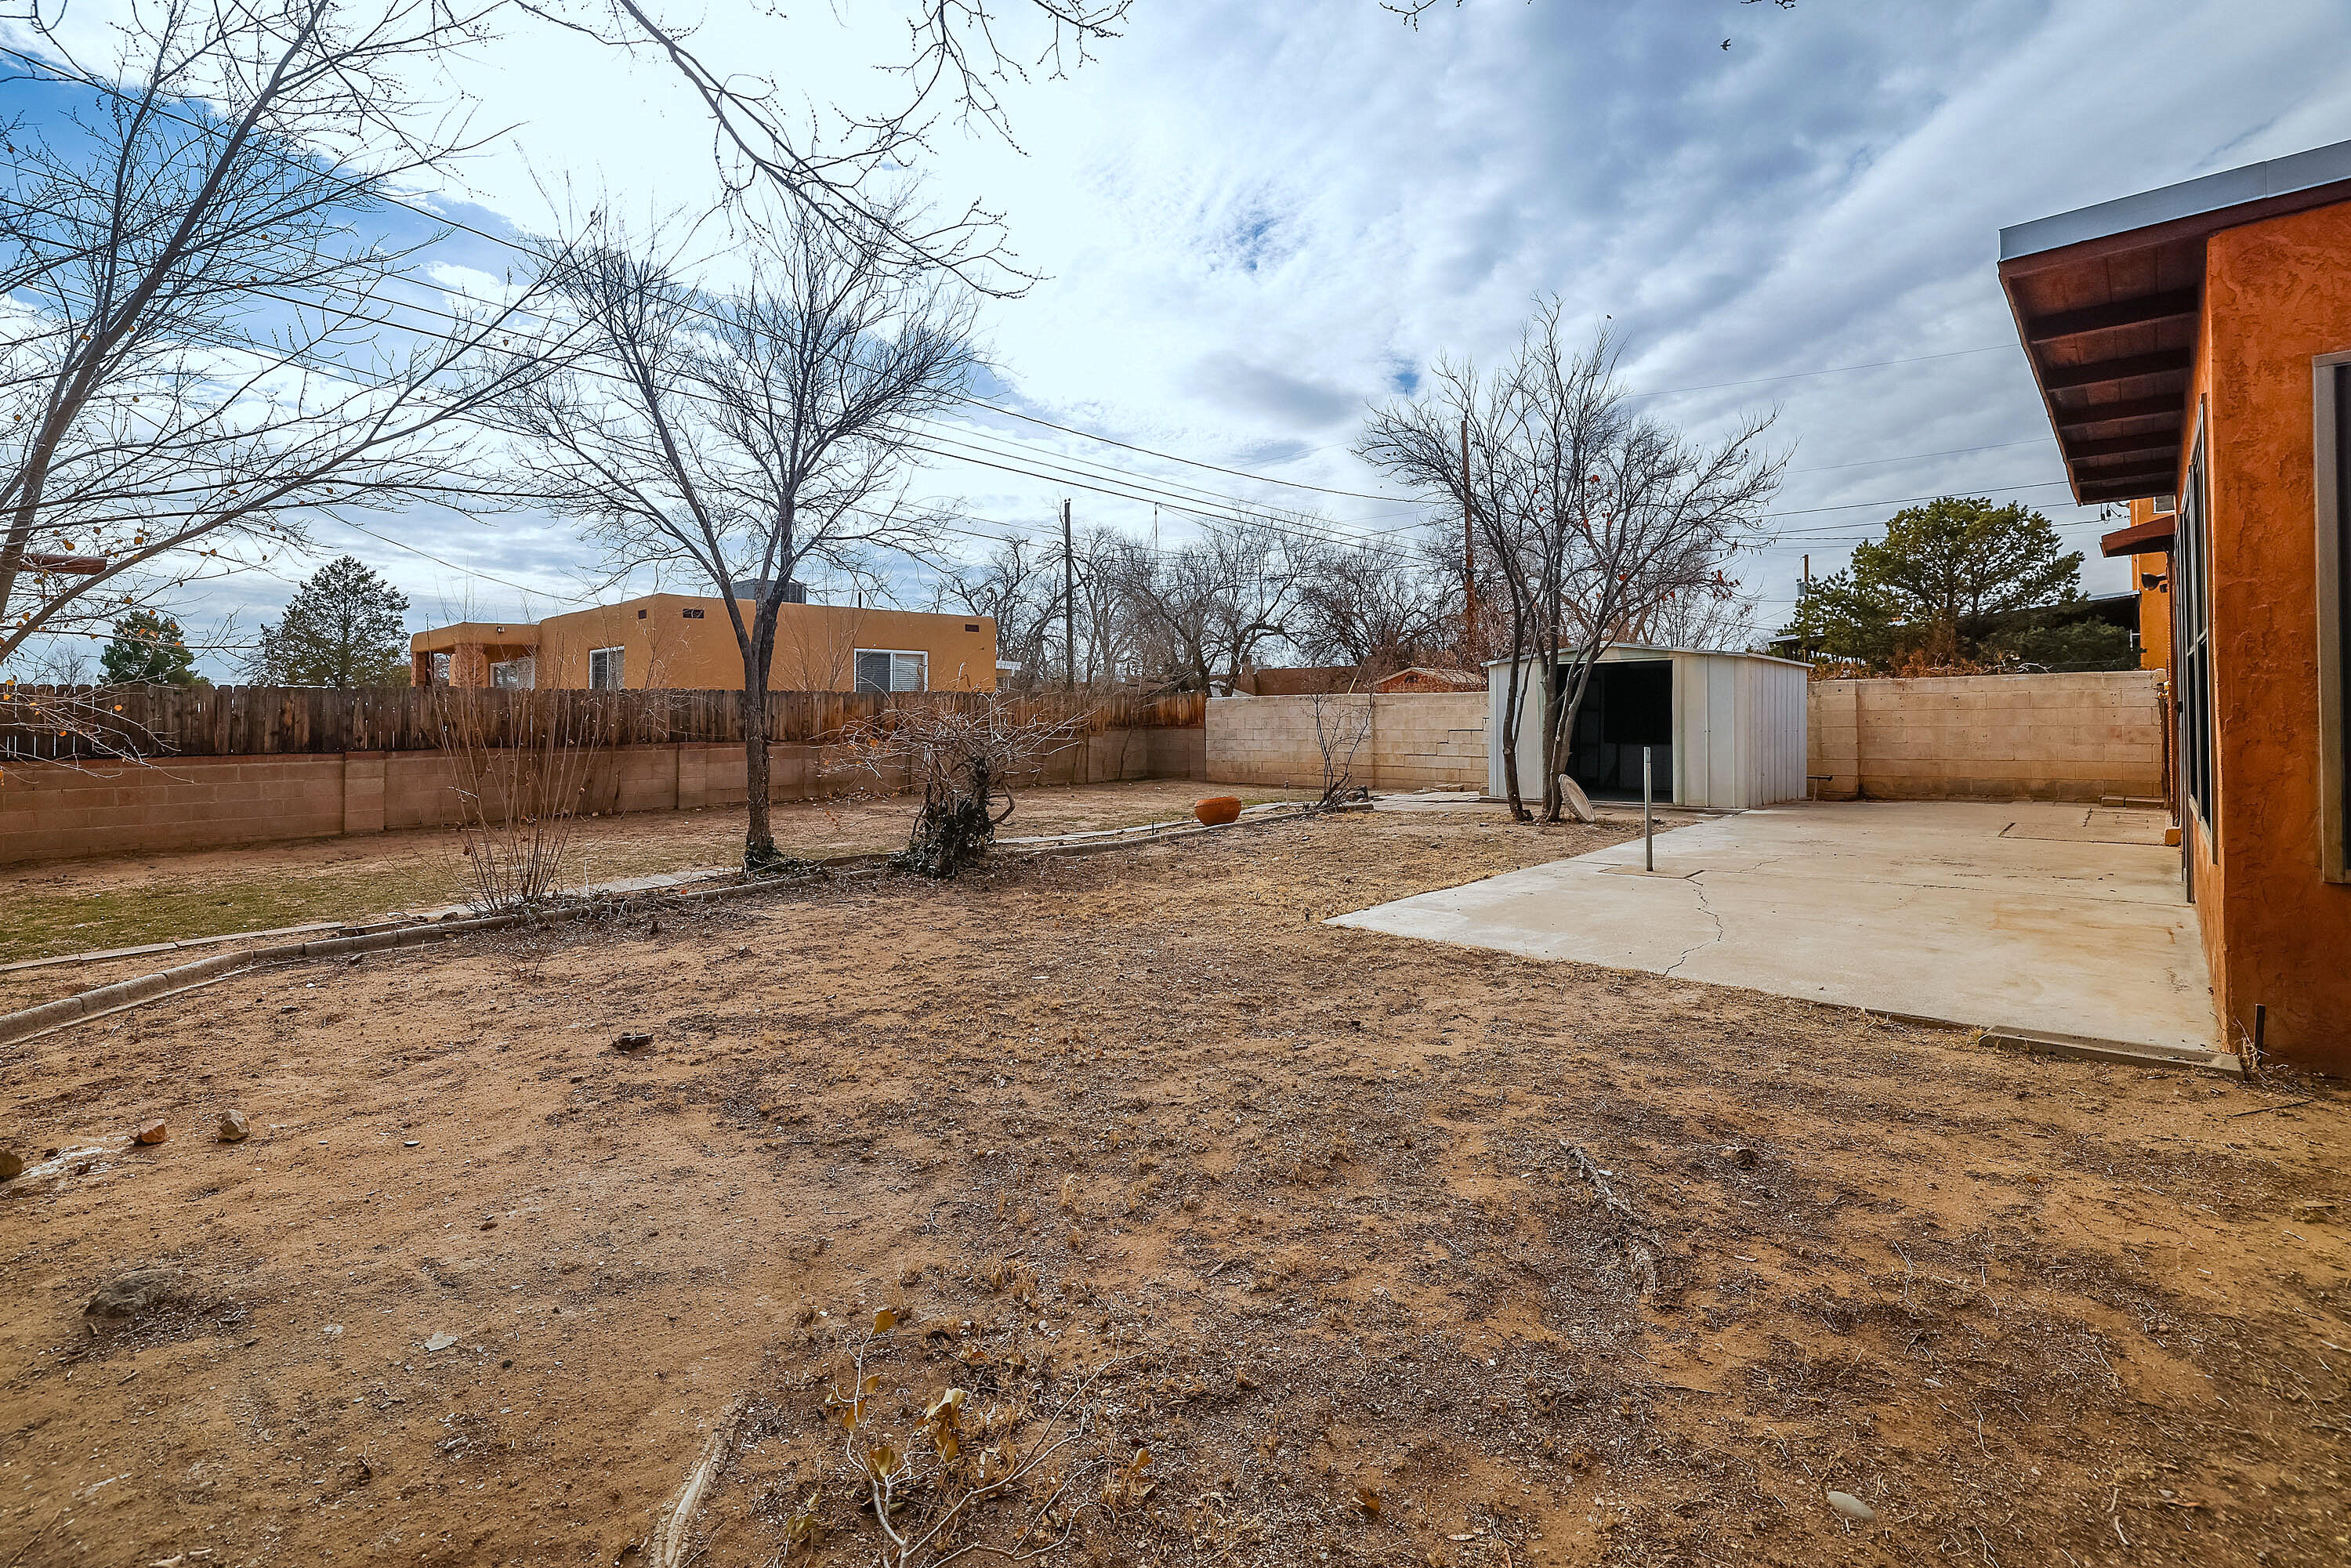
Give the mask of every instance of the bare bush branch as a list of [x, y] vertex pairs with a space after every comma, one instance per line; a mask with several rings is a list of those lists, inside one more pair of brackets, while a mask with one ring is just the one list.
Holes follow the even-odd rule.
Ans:
[[1016, 700], [990, 693], [953, 702], [897, 704], [842, 729], [836, 769], [863, 771], [889, 788], [913, 788], [921, 797], [907, 848], [898, 857], [899, 864], [922, 875], [947, 879], [982, 860], [998, 828], [1013, 814], [1015, 785], [1035, 779], [1046, 758], [1077, 743], [1090, 729], [1092, 715], [1059, 705]]
[[455, 773], [468, 904], [482, 914], [531, 908], [550, 901], [564, 876], [593, 764], [608, 741], [613, 716], [598, 693], [517, 691], [441, 687], [432, 693], [443, 748]]
[[1367, 692], [1363, 695], [1312, 693], [1311, 707], [1322, 771], [1322, 788], [1314, 809], [1323, 810], [1370, 799], [1369, 790], [1354, 783], [1352, 773], [1355, 758], [1374, 730], [1376, 698]]

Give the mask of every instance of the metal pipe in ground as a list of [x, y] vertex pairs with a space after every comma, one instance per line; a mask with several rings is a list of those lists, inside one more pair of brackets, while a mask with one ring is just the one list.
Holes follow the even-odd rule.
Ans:
[[1649, 872], [1655, 872], [1654, 855], [1652, 803], [1653, 783], [1653, 748], [1646, 745], [1643, 748], [1644, 769], [1643, 821], [1645, 847], [1645, 869]]

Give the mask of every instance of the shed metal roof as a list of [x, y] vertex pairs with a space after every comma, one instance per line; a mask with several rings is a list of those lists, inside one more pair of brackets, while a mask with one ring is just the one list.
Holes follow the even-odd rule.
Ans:
[[[1612, 655], [1687, 656], [1726, 659], [1744, 659], [1771, 664], [1791, 664], [1809, 668], [1803, 662], [1750, 651], [1714, 649], [1615, 643], [1603, 651], [1604, 659]], [[1507, 656], [1482, 661], [1482, 667], [1491, 669], [1506, 665], [1512, 662]], [[1527, 657], [1530, 663], [1536, 656], [1531, 653]]]

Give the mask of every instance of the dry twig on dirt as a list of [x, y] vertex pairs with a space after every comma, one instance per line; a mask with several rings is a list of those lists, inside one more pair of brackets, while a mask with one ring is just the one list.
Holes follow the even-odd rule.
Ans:
[[[935, 1568], [974, 1552], [1016, 1563], [1047, 1556], [1070, 1540], [1082, 1512], [1095, 1502], [1081, 1488], [1092, 1470], [1108, 1469], [1102, 1501], [1140, 1500], [1152, 1488], [1139, 1479], [1151, 1459], [1143, 1448], [1122, 1467], [1091, 1455], [1064, 1469], [1064, 1458], [1096, 1429], [1095, 1384], [1113, 1363], [1073, 1376], [1058, 1400], [1040, 1416], [1014, 1402], [974, 1407], [970, 1390], [954, 1386], [919, 1403], [919, 1411], [898, 1410], [913, 1428], [901, 1447], [881, 1425], [891, 1416], [880, 1393], [883, 1375], [867, 1367], [897, 1323], [895, 1312], [884, 1308], [851, 1348], [850, 1384], [829, 1394], [824, 1407], [843, 1427], [842, 1454], [860, 1510], [871, 1513], [880, 1538], [873, 1545], [880, 1568]], [[1014, 1520], [988, 1539], [967, 1535], [982, 1505], [1010, 1496], [1022, 1500]], [[809, 1538], [819, 1495], [797, 1514], [796, 1541]]]
[[1582, 1147], [1563, 1142], [1578, 1170], [1595, 1193], [1603, 1207], [1614, 1223], [1618, 1242], [1639, 1294], [1646, 1297], [1656, 1292], [1659, 1284], [1659, 1265], [1667, 1251], [1637, 1211], [1614, 1191], [1606, 1178], [1612, 1173], [1603, 1170]]
[[691, 1519], [722, 1468], [749, 1405], [747, 1399], [738, 1398], [715, 1427], [689, 1472], [678, 1497], [653, 1532], [647, 1553], [649, 1568], [684, 1568], [690, 1560]]

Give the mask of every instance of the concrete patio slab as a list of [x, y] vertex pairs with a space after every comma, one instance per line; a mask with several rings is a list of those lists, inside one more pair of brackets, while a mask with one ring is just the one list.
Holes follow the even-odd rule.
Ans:
[[1640, 841], [1335, 917], [1333, 925], [1716, 983], [1971, 1026], [2001, 1026], [2146, 1044], [2168, 1051], [2210, 1051], [2220, 1048], [2195, 913], [2179, 894], [2178, 851], [2162, 847], [2157, 814], [2052, 803], [1848, 802], [1790, 804], [1681, 827], [1656, 838], [1657, 876], [1624, 875], [1643, 863]]

